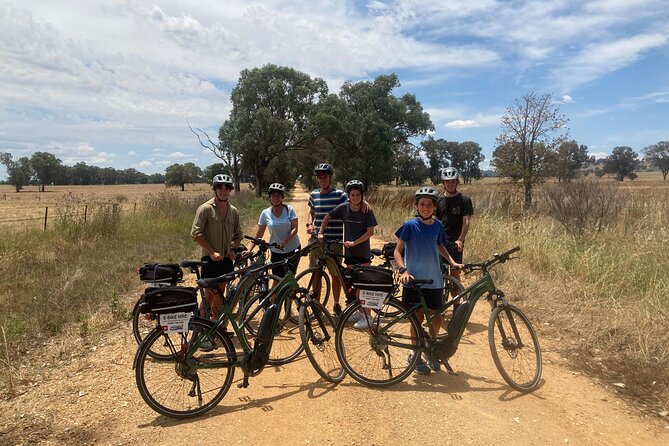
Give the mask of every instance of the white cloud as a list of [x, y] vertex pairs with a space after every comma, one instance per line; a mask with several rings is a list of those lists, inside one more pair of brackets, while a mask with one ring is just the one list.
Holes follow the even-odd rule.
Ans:
[[594, 156], [597, 159], [602, 159], [607, 158], [610, 154], [611, 153], [601, 152], [588, 152], [589, 157], [590, 156]]
[[574, 102], [573, 98], [569, 95], [563, 95], [562, 98], [561, 102], [566, 104]]
[[137, 152], [133, 150], [134, 151], [129, 151], [127, 154], [128, 156], [133, 157], [137, 155]]
[[169, 158], [184, 159], [191, 158], [191, 155], [185, 154], [181, 152], [174, 152], [167, 155], [165, 155]]
[[134, 167], [139, 168], [144, 168], [153, 166], [153, 164], [151, 161], [145, 160], [134, 165]]
[[454, 120], [456, 121], [451, 121], [445, 124], [445, 127], [450, 128], [459, 129], [468, 128], [481, 127], [481, 125], [478, 121], [474, 120]]

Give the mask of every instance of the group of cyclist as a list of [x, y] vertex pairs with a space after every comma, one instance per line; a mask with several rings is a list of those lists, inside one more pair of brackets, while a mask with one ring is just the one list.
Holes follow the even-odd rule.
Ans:
[[[415, 193], [416, 217], [405, 222], [395, 233], [398, 239], [394, 259], [399, 269], [401, 283], [406, 284], [415, 278], [431, 279], [433, 283], [421, 285], [421, 290], [429, 308], [434, 311], [432, 319], [435, 332], [439, 332], [442, 322], [440, 312], [443, 283], [440, 257], [444, 258], [452, 268], [452, 274], [457, 278], [462, 267], [463, 252], [473, 210], [471, 199], [458, 191], [459, 173], [455, 167], [448, 167], [440, 171], [444, 192], [440, 193], [432, 187], [421, 187]], [[361, 181], [352, 180], [345, 184], [345, 190], [338, 189], [333, 182], [334, 169], [330, 164], [320, 163], [313, 169], [319, 187], [311, 191], [308, 202], [309, 210], [306, 226], [311, 238], [321, 241], [344, 241], [330, 247], [347, 266], [371, 264], [370, 240], [378, 223], [371, 207], [364, 199], [365, 187]], [[202, 277], [215, 277], [231, 272], [235, 255], [233, 249], [240, 244], [243, 236], [240, 224], [238, 210], [228, 202], [233, 186], [232, 177], [220, 173], [212, 179], [214, 197], [201, 205], [197, 210], [190, 235], [202, 249]], [[298, 218], [294, 208], [284, 203], [286, 188], [283, 184], [273, 183], [267, 188], [271, 206], [261, 212], [256, 233], [259, 240], [269, 228], [270, 242], [279, 246], [271, 248], [271, 261], [276, 262], [289, 256], [301, 246], [298, 234]], [[335, 318], [341, 316], [341, 283], [333, 276], [332, 285]], [[426, 374], [439, 369], [439, 363], [428, 358], [426, 362], [419, 358], [415, 373]], [[404, 286], [402, 301], [409, 306], [415, 304], [420, 298], [416, 288]], [[218, 309], [221, 304], [220, 296], [208, 291], [206, 297], [208, 306], [213, 309], [211, 317], [218, 317]], [[310, 267], [314, 267], [321, 256], [320, 248], [314, 248], [309, 255]], [[369, 318], [360, 316], [355, 321], [355, 328], [365, 328]], [[282, 278], [285, 271], [282, 266], [273, 269], [273, 274]], [[289, 266], [295, 273], [300, 259], [298, 255]], [[424, 316], [420, 311], [417, 316], [421, 324]]]

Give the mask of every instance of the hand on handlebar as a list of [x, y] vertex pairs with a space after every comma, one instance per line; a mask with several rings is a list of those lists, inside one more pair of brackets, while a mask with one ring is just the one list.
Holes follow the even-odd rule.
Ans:
[[406, 284], [410, 281], [415, 279], [408, 271], [404, 271], [400, 277], [399, 279], [401, 284]]

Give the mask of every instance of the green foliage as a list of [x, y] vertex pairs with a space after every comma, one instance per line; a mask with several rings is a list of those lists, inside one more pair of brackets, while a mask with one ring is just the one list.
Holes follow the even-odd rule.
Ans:
[[185, 164], [173, 164], [166, 169], [165, 181], [167, 187], [179, 186], [183, 192], [185, 189], [185, 184], [191, 184], [199, 182], [202, 176], [202, 172], [200, 168], [191, 163], [187, 163]]
[[556, 151], [553, 163], [553, 169], [552, 174], [557, 178], [559, 182], [565, 181], [569, 182], [577, 177], [582, 166], [590, 159], [588, 155], [588, 147], [584, 145], [579, 146], [575, 140], [570, 140], [561, 142]]
[[15, 187], [16, 192], [19, 192], [23, 187], [29, 183], [32, 175], [32, 171], [28, 157], [22, 157], [15, 161], [10, 153], [0, 153], [0, 162], [6, 167], [8, 178], [8, 183]]
[[551, 163], [553, 159], [554, 146], [560, 143], [566, 136], [560, 132], [567, 132], [566, 125], [568, 121], [566, 117], [560, 113], [559, 106], [553, 103], [551, 93], [538, 96], [533, 92], [515, 100], [513, 105], [507, 109], [501, 120], [502, 132], [497, 138], [497, 147], [493, 153], [491, 165], [495, 167], [499, 175], [511, 178], [514, 181], [522, 181], [524, 189], [524, 210], [528, 211], [532, 204], [532, 189], [535, 184], [541, 181], [550, 174]]
[[614, 147], [611, 155], [606, 158], [604, 164], [604, 173], [615, 174], [618, 181], [623, 181], [626, 176], [632, 180], [637, 177], [634, 171], [639, 167], [638, 155], [631, 147], [625, 146]]
[[398, 145], [394, 152], [394, 157], [393, 166], [396, 185], [402, 184], [413, 185], [419, 185], [423, 183], [425, 179], [429, 177], [430, 170], [420, 156], [419, 150], [415, 147], [408, 144]]
[[242, 167], [248, 170], [254, 176], [257, 195], [267, 187], [270, 180], [266, 177], [265, 170], [272, 160], [285, 152], [293, 152], [309, 148], [315, 137], [310, 128], [309, 116], [316, 103], [327, 94], [327, 86], [324, 80], [317, 78], [313, 79], [306, 74], [290, 68], [273, 65], [266, 65], [261, 68], [242, 70], [237, 84], [231, 94], [232, 109], [229, 119], [225, 121], [219, 133], [220, 146], [240, 156]]
[[669, 171], [669, 141], [661, 141], [656, 144], [649, 146], [644, 149], [645, 157], [644, 159], [649, 162], [654, 166], [658, 167], [662, 173], [665, 182]]
[[40, 186], [40, 189], [43, 193], [46, 184], [51, 184], [56, 178], [62, 166], [62, 161], [49, 152], [35, 152], [30, 159], [29, 164]]
[[483, 175], [478, 165], [486, 158], [482, 153], [482, 148], [478, 143], [471, 141], [467, 141], [460, 143], [441, 139], [435, 140], [431, 137], [427, 137], [429, 138], [421, 143], [422, 148], [428, 158], [430, 166], [430, 177], [434, 184], [441, 184], [441, 169], [451, 166], [457, 168], [466, 184], [475, 179], [481, 179]]
[[378, 76], [374, 80], [354, 83], [349, 81], [344, 83], [339, 95], [331, 95], [318, 104], [318, 111], [314, 121], [322, 137], [330, 143], [338, 177], [343, 181], [354, 178], [361, 180], [368, 186], [386, 183], [393, 179], [393, 167], [394, 151], [398, 146], [409, 144], [411, 138], [422, 136], [434, 128], [429, 116], [424, 110], [414, 95], [407, 93], [400, 97], [393, 96], [392, 91], [400, 86], [399, 80], [395, 74]]

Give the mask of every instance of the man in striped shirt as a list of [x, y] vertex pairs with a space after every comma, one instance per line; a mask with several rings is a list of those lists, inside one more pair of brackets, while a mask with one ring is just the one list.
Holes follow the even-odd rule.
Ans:
[[[326, 163], [320, 163], [313, 169], [318, 181], [319, 187], [311, 192], [308, 205], [310, 209], [310, 213], [307, 223], [307, 232], [316, 238], [316, 233], [326, 215], [338, 205], [347, 201], [347, 197], [346, 192], [332, 187], [333, 169], [331, 165]], [[343, 221], [340, 219], [331, 219], [326, 229], [324, 236], [324, 241], [343, 241]], [[341, 285], [336, 275], [331, 274], [334, 300], [334, 313], [336, 317], [340, 316], [342, 311], [340, 303]], [[310, 252], [310, 267], [314, 267], [322, 254], [320, 249], [316, 249]], [[342, 245], [330, 245], [331, 250], [342, 255], [343, 251]], [[337, 257], [337, 261], [341, 264], [341, 257]], [[313, 289], [317, 295], [321, 291]]]

